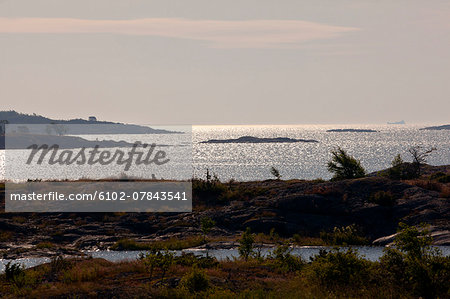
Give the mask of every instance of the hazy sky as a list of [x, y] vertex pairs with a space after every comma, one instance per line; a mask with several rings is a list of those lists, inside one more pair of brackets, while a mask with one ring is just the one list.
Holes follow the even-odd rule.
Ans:
[[410, 123], [450, 123], [450, 1], [372, 1], [356, 0], [352, 1], [246, 0], [175, 0], [0, 0], [0, 110], [11, 109], [27, 113], [36, 113], [56, 118], [85, 118], [94, 114], [98, 119], [145, 124], [278, 124], [328, 123], [382, 123], [404, 119]]

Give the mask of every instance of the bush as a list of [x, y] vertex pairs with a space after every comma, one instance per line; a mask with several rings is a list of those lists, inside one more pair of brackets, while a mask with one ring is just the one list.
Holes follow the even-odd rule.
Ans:
[[450, 175], [442, 172], [439, 172], [432, 174], [430, 177], [431, 180], [434, 180], [440, 183], [444, 183], [445, 184], [450, 182]]
[[283, 271], [296, 271], [301, 270], [304, 264], [301, 257], [296, 257], [291, 254], [292, 249], [289, 246], [289, 244], [281, 244], [270, 254], [269, 258], [274, 260], [275, 264], [277, 268]]
[[66, 259], [62, 256], [51, 257], [50, 268], [50, 274], [55, 275], [60, 272], [64, 270], [66, 270], [72, 267], [72, 262]]
[[332, 245], [364, 245], [368, 244], [368, 240], [364, 237], [360, 236], [356, 227], [354, 224], [348, 226], [339, 228], [335, 226], [332, 233], [321, 232], [320, 235], [321, 239], [327, 244]]
[[279, 171], [279, 170], [274, 167], [271, 167], [270, 171], [273, 176], [278, 180], [282, 179], [281, 178], [281, 175]]
[[254, 252], [254, 242], [255, 238], [254, 234], [251, 233], [251, 230], [248, 226], [239, 241], [240, 244], [238, 250], [240, 257], [244, 258], [246, 261]]
[[201, 237], [189, 237], [191, 238], [181, 239], [173, 238], [161, 241], [149, 242], [137, 242], [131, 239], [121, 239], [111, 246], [110, 249], [115, 250], [160, 250], [164, 249], [173, 250], [179, 250], [198, 246], [204, 244], [205, 240]]
[[103, 270], [101, 266], [97, 264], [85, 265], [81, 264], [77, 264], [73, 267], [68, 269], [62, 272], [61, 278], [64, 283], [69, 284], [83, 282], [92, 282], [98, 280], [101, 276], [102, 270]]
[[429, 256], [434, 255], [435, 251], [431, 246], [433, 240], [429, 232], [424, 225], [419, 229], [413, 226], [409, 226], [400, 222], [397, 236], [395, 238], [395, 244], [398, 249], [403, 252], [412, 259], [420, 259]]
[[220, 182], [219, 178], [215, 175], [211, 176], [208, 168], [206, 171], [206, 179], [196, 178], [192, 179], [192, 189], [193, 195], [196, 199], [201, 201], [207, 204], [214, 204], [218, 202], [220, 198], [224, 196], [228, 191], [227, 187], [224, 183]]
[[401, 223], [395, 241], [396, 248], [388, 248], [380, 260], [379, 267], [381, 280], [385, 285], [389, 284], [395, 288], [400, 288], [408, 290], [415, 296], [427, 298], [445, 297], [450, 287], [450, 257], [442, 257], [441, 253], [431, 246], [432, 239], [428, 231], [423, 227], [419, 229], [415, 227], [411, 227]]
[[421, 146], [415, 146], [410, 148], [409, 147], [408, 151], [411, 155], [413, 160], [412, 165], [414, 170], [413, 173], [414, 177], [416, 178], [421, 176], [421, 166], [427, 162], [427, 158], [432, 152], [438, 150], [434, 147], [432, 147], [428, 149], [425, 149]]
[[382, 191], [378, 191], [370, 196], [369, 201], [369, 202], [377, 204], [383, 206], [387, 206], [391, 207], [395, 205], [396, 204], [396, 200], [392, 194], [391, 192], [387, 191], [388, 192]]
[[316, 256], [312, 258], [311, 264], [308, 265], [307, 274], [309, 278], [315, 280], [325, 287], [332, 288], [346, 286], [350, 285], [355, 286], [361, 286], [367, 283], [370, 274], [369, 270], [371, 262], [361, 258], [357, 254], [353, 249], [348, 249], [345, 251], [341, 251], [338, 249], [334, 249], [329, 252], [323, 250]]
[[152, 250], [145, 254], [141, 255], [140, 259], [141, 259], [145, 267], [150, 275], [150, 279], [152, 279], [154, 270], [155, 268], [159, 268], [163, 271], [162, 276], [162, 281], [167, 271], [174, 262], [174, 253], [168, 251]]
[[4, 277], [6, 281], [10, 282], [15, 290], [26, 288], [29, 289], [35, 286], [39, 282], [39, 278], [36, 271], [31, 270], [25, 271], [24, 266], [19, 264], [13, 264], [10, 260], [5, 266], [5, 270]]
[[384, 255], [380, 258], [379, 262], [379, 266], [383, 269], [381, 279], [387, 281], [390, 283], [395, 282], [399, 285], [401, 285], [406, 281], [406, 277], [403, 275], [406, 271], [407, 266], [404, 260], [404, 255], [400, 251], [393, 248], [388, 247], [384, 249]]
[[178, 265], [186, 266], [190, 267], [194, 266], [198, 266], [200, 268], [210, 268], [214, 267], [218, 265], [218, 262], [216, 258], [208, 256], [206, 257], [202, 256], [198, 256], [193, 253], [187, 253], [183, 252], [181, 255], [174, 257], [174, 263]]
[[388, 174], [389, 178], [398, 180], [403, 178], [404, 166], [403, 168], [404, 163], [403, 159], [402, 159], [400, 154], [396, 155], [391, 163], [392, 167], [388, 170]]
[[207, 172], [206, 179], [196, 178], [192, 178], [192, 186], [193, 202], [197, 205], [222, 205], [234, 200], [248, 200], [261, 195], [270, 190], [270, 187], [253, 186], [243, 185], [231, 179], [228, 183], [222, 183], [215, 174], [211, 177], [208, 170]]
[[5, 265], [5, 279], [10, 282], [16, 284], [21, 281], [22, 281], [25, 275], [24, 266], [16, 263], [14, 264], [13, 265], [11, 261]]
[[204, 242], [206, 242], [206, 237], [207, 235], [215, 225], [215, 221], [214, 221], [209, 217], [203, 217], [201, 220], [201, 229], [203, 233]]
[[205, 273], [194, 266], [190, 272], [188, 273], [182, 278], [181, 285], [185, 287], [190, 293], [194, 293], [204, 291], [208, 289], [209, 287], [209, 280], [206, 274]]
[[331, 151], [332, 157], [331, 161], [329, 161], [327, 167], [330, 172], [334, 173], [333, 180], [350, 179], [364, 177], [366, 173], [365, 169], [361, 166], [360, 162], [354, 158], [348, 155], [343, 149], [339, 147], [338, 149]]

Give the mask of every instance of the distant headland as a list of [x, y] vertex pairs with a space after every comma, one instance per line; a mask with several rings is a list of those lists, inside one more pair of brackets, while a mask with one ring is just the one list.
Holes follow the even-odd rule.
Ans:
[[0, 111], [0, 122], [3, 124], [18, 124], [41, 125], [55, 124], [60, 125], [67, 125], [64, 133], [67, 134], [77, 135], [92, 134], [159, 134], [178, 133], [172, 131], [156, 129], [146, 126], [137, 125], [106, 121], [98, 121], [95, 116], [89, 116], [88, 119], [82, 119], [58, 120], [49, 118], [35, 114], [28, 114], [20, 113], [12, 110], [10, 111]]
[[434, 126], [422, 128], [419, 130], [450, 130], [450, 124], [446, 125], [436, 126]]

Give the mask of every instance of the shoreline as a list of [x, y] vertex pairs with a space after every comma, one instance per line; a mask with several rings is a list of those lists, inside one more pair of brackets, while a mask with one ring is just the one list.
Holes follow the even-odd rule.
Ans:
[[[413, 180], [393, 180], [385, 177], [386, 170], [371, 174], [365, 178], [336, 181], [312, 180], [271, 180], [247, 182], [208, 182], [201, 179], [193, 179], [193, 211], [189, 213], [2, 213], [0, 219], [0, 256], [17, 258], [28, 256], [33, 252], [55, 251], [61, 254], [73, 255], [86, 250], [105, 250], [115, 246], [120, 249], [162, 247], [174, 249], [193, 248], [204, 245], [200, 221], [204, 216], [213, 219], [216, 224], [207, 235], [210, 242], [235, 242], [245, 228], [250, 227], [261, 243], [289, 242], [296, 245], [338, 245], [335, 237], [346, 238], [346, 244], [383, 245], [391, 243], [399, 222], [415, 225], [426, 222], [435, 236], [435, 245], [450, 245], [450, 220], [449, 183], [441, 183], [431, 177], [438, 172], [450, 176], [450, 166], [425, 166], [421, 178]], [[370, 202], [373, 196], [381, 191], [389, 193], [394, 203], [388, 204]], [[4, 183], [0, 187], [0, 196], [4, 205]], [[336, 236], [335, 229], [342, 230], [342, 236]]]

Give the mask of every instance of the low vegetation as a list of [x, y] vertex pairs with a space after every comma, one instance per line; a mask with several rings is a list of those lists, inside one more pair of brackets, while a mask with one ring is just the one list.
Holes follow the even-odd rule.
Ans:
[[214, 221], [209, 217], [203, 217], [201, 220], [201, 228], [203, 235], [203, 239], [206, 244], [206, 239], [208, 234], [215, 225], [215, 221]]
[[382, 206], [386, 206], [391, 207], [395, 205], [396, 204], [396, 200], [394, 196], [391, 192], [387, 191], [383, 191], [381, 190], [377, 192], [372, 194], [369, 199], [369, 202], [377, 204]]
[[239, 200], [241, 201], [248, 200], [257, 196], [263, 194], [269, 190], [268, 188], [260, 187], [256, 186], [252, 188], [245, 187], [233, 180], [229, 180], [228, 182], [221, 182], [215, 174], [212, 176], [208, 169], [204, 179], [200, 178], [192, 178], [192, 187], [194, 208], [198, 209], [204, 206], [210, 206], [223, 205], [233, 200]]
[[299, 257], [292, 255], [290, 244], [279, 244], [268, 257], [255, 256], [251, 254], [253, 248], [251, 231], [246, 231], [242, 237], [246, 249], [241, 259], [218, 261], [213, 258], [197, 257], [191, 254], [176, 256], [171, 252], [163, 250], [150, 251], [136, 261], [114, 263], [99, 259], [88, 258], [67, 260], [62, 258], [55, 258], [51, 263], [42, 265], [26, 270], [18, 264], [8, 264], [0, 279], [0, 297], [5, 298], [32, 298], [55, 297], [62, 298], [117, 297], [198, 298], [218, 297], [223, 298], [404, 298], [446, 298], [450, 293], [450, 258], [442, 256], [440, 252], [431, 247], [431, 238], [425, 227], [411, 227], [401, 224], [395, 241], [397, 246], [388, 248], [379, 261], [373, 262], [362, 258], [355, 250], [349, 249], [343, 250], [338, 248], [328, 251], [323, 250], [309, 261], [303, 260]]
[[118, 241], [113, 245], [111, 247], [112, 250], [160, 250], [164, 249], [173, 250], [178, 250], [195, 247], [202, 245], [207, 241], [202, 237], [193, 237], [189, 238], [181, 239], [174, 238], [160, 241], [150, 242], [137, 242], [131, 239], [122, 239]]
[[323, 232], [320, 235], [321, 239], [328, 245], [368, 245], [369, 243], [368, 239], [362, 236], [360, 232], [354, 224], [348, 226], [342, 227], [335, 227], [331, 233]]
[[254, 253], [254, 247], [255, 237], [250, 228], [248, 226], [239, 241], [239, 245], [240, 243], [238, 250], [239, 254], [244, 260], [248, 260]]

